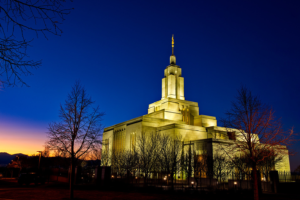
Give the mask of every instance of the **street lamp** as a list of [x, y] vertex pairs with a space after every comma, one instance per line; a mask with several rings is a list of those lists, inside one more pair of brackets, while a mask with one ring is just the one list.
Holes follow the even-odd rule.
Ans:
[[36, 151], [39, 152], [39, 157], [38, 170], [40, 169], [40, 165], [41, 155], [42, 151]]
[[234, 181], [234, 189], [238, 188], [237, 187], [237, 183], [238, 182]]

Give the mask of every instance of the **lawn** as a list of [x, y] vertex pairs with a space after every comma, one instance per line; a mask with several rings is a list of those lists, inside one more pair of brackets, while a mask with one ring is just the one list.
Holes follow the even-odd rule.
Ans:
[[[207, 194], [199, 193], [190, 194], [184, 193], [174, 193], [166, 192], [160, 193], [142, 192], [138, 190], [133, 191], [106, 191], [98, 187], [78, 186], [77, 187], [74, 192], [74, 198], [82, 200], [113, 200], [117, 199], [132, 200], [150, 200], [154, 199], [161, 200], [177, 200], [181, 199], [194, 200], [209, 200], [216, 199], [220, 200], [233, 199], [251, 200], [251, 194], [229, 194], [217, 192]], [[0, 200], [8, 200], [12, 199], [17, 200], [59, 200], [68, 199], [69, 195], [68, 185], [49, 184], [41, 185], [36, 186], [34, 185], [19, 187], [15, 179], [8, 179], [4, 180], [0, 180]], [[285, 200], [289, 199], [294, 200], [299, 200], [300, 195], [278, 194], [263, 194], [261, 198], [263, 200]]]

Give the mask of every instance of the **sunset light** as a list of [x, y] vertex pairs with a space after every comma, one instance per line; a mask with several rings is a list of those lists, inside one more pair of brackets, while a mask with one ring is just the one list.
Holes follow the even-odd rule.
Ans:
[[218, 200], [222, 199], [263, 200], [300, 199], [300, 79], [300, 0], [280, 1], [257, 1], [225, 0], [203, 1], [165, 0], [91, 0], [85, 1], [63, 0], [0, 0], [0, 199], [29, 200], [84, 200], [120, 199], [135, 200]]

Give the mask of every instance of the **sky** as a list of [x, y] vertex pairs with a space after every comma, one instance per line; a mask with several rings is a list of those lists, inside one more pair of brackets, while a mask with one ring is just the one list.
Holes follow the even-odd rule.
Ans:
[[[27, 37], [35, 39], [28, 52], [31, 59], [42, 60], [42, 67], [31, 70], [34, 75], [23, 77], [25, 81], [30, 87], [6, 87], [0, 91], [0, 152], [33, 154], [42, 149], [47, 139], [46, 133], [49, 123], [59, 121], [59, 107], [65, 100], [76, 80], [80, 81], [95, 102], [105, 114], [102, 121], [105, 127], [147, 114], [148, 105], [161, 99], [161, 80], [164, 75], [164, 69], [168, 66], [171, 53], [171, 37], [174, 33], [176, 62], [182, 69], [182, 75], [185, 81], [185, 94], [186, 100], [198, 102], [200, 114], [214, 116], [220, 119], [229, 108], [241, 85], [245, 85], [264, 102], [272, 106], [276, 112], [276, 116], [282, 119], [285, 131], [293, 127], [295, 132], [300, 133], [300, 95], [299, 91], [300, 57], [300, 1], [165, 1], [152, 0], [148, 1], [105, 1], [91, 0], [68, 2], [66, 6], [74, 8], [60, 27], [63, 31], [62, 36], [47, 35], [48, 40], [42, 37], [37, 38], [33, 33], [27, 33]], [[299, 152], [296, 156], [290, 157], [292, 170], [300, 164], [300, 142], [291, 148]]]

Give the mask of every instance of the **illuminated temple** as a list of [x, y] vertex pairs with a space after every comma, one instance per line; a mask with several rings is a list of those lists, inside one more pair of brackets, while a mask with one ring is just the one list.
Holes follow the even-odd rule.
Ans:
[[[182, 69], [177, 65], [174, 53], [174, 40], [172, 37], [172, 54], [170, 57], [170, 63], [164, 70], [164, 77], [162, 78], [161, 99], [148, 105], [148, 114], [108, 127], [104, 129], [103, 138], [103, 143], [105, 146], [106, 151], [109, 150], [130, 150], [136, 141], [136, 137], [143, 132], [157, 132], [173, 135], [181, 135], [182, 140], [186, 143], [192, 143], [193, 152], [200, 156], [204, 152], [214, 155], [218, 150], [217, 145], [233, 142], [239, 138], [237, 137], [230, 132], [226, 128], [218, 126], [216, 117], [199, 114], [199, 106], [197, 102], [189, 101], [186, 100], [184, 92], [184, 79], [182, 75]], [[285, 155], [280, 165], [275, 166], [276, 170], [285, 171], [290, 171], [289, 156]]]

